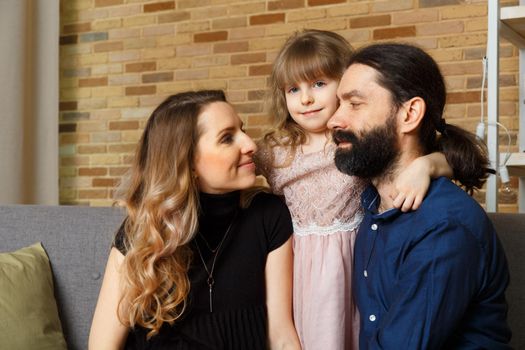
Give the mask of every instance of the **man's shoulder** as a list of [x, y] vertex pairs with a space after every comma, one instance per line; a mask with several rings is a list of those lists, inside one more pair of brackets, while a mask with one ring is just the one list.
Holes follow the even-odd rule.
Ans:
[[473, 215], [487, 216], [484, 210], [479, 204], [479, 203], [462, 189], [451, 181], [445, 177], [441, 177], [432, 181], [428, 191], [427, 195], [423, 201], [421, 207], [424, 211], [431, 211], [435, 213], [435, 215], [444, 215], [444, 217], [451, 217], [460, 216], [467, 212]]
[[439, 224], [458, 226], [469, 232], [478, 239], [483, 239], [487, 232], [493, 232], [493, 227], [484, 209], [468, 194], [462, 189], [446, 178], [439, 178], [432, 181], [427, 195], [422, 203], [421, 207], [415, 212], [417, 216], [423, 219], [429, 228]]

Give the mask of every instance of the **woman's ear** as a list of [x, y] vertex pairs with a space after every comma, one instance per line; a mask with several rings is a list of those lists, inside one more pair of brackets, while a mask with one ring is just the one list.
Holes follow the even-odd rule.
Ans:
[[403, 103], [403, 107], [401, 110], [402, 113], [399, 119], [399, 131], [402, 133], [409, 133], [417, 129], [421, 123], [425, 114], [426, 108], [426, 104], [424, 100], [420, 97], [415, 97]]

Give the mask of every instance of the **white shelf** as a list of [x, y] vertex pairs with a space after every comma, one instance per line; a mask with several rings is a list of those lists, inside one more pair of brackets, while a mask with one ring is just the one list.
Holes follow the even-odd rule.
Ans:
[[[499, 0], [488, 0], [488, 33], [487, 56], [488, 60], [487, 113], [489, 122], [494, 124], [499, 118], [499, 83], [499, 36], [503, 37], [519, 49], [519, 75], [518, 79], [519, 91], [518, 109], [519, 113], [519, 134], [518, 139], [519, 153], [512, 153], [506, 164], [510, 175], [519, 177], [519, 190], [518, 203], [520, 212], [525, 212], [525, 82], [525, 0], [519, 0], [519, 6], [513, 6], [499, 7]], [[506, 154], [499, 154], [498, 139], [499, 137], [496, 126], [489, 126], [487, 134], [487, 144], [492, 168], [499, 164], [499, 160], [505, 158]], [[488, 211], [497, 211], [497, 191], [496, 177], [491, 175], [487, 180], [486, 205]]]
[[525, 48], [525, 6], [511, 6], [507, 7], [502, 7], [500, 11], [500, 34], [516, 46], [521, 48]]
[[521, 152], [522, 153], [512, 153], [507, 162], [507, 168], [509, 172], [509, 175], [513, 176], [517, 176], [521, 177], [525, 176], [525, 153]]

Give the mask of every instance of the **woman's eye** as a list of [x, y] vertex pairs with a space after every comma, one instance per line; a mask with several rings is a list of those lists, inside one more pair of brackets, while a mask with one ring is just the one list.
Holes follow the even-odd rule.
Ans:
[[220, 142], [225, 144], [229, 144], [232, 143], [233, 139], [233, 136], [231, 134], [227, 134], [222, 137]]
[[326, 85], [327, 84], [323, 81], [317, 81], [312, 85], [315, 87], [322, 87]]

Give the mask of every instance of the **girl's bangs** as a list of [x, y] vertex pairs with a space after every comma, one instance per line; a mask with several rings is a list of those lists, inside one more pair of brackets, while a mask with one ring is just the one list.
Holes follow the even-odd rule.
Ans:
[[278, 85], [284, 88], [287, 86], [295, 84], [302, 81], [312, 81], [321, 77], [326, 77], [332, 79], [339, 79], [342, 72], [336, 58], [332, 58], [319, 55], [319, 53], [309, 53], [305, 52], [291, 55], [285, 60], [281, 66], [281, 73], [276, 75], [279, 77]]

